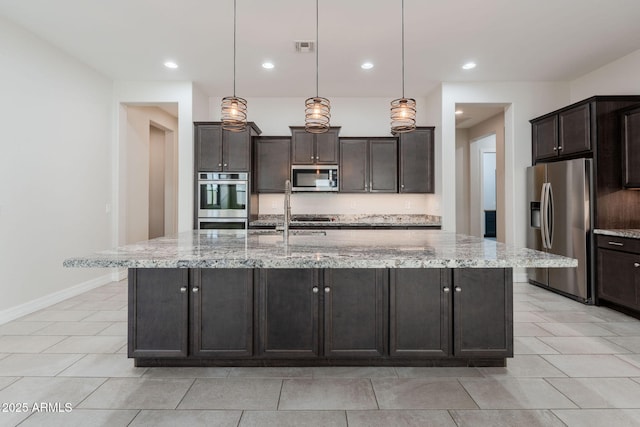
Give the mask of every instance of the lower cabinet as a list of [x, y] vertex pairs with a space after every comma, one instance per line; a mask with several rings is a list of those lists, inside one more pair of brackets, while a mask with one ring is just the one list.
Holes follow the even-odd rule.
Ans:
[[152, 357], [186, 357], [188, 353], [188, 273], [189, 269], [129, 269], [128, 284], [128, 356], [133, 358]]
[[248, 357], [253, 355], [253, 304], [254, 298], [253, 269], [215, 269], [191, 269], [190, 326], [191, 355], [202, 357], [219, 357], [223, 358], [238, 357]]
[[362, 363], [385, 365], [420, 364], [428, 360], [454, 360], [446, 363], [466, 364], [473, 360], [494, 365], [513, 355], [512, 269], [315, 269], [311, 268], [295, 269], [129, 269], [129, 327], [128, 356], [136, 359], [136, 366], [189, 365], [209, 364], [240, 365], [316, 364]]
[[385, 352], [386, 329], [385, 324], [386, 281], [385, 270], [375, 269], [259, 269], [260, 293], [259, 322], [260, 326], [260, 354], [266, 357], [286, 358], [311, 357], [382, 357]]
[[597, 292], [599, 301], [607, 301], [640, 313], [640, 240], [599, 235], [597, 239]]

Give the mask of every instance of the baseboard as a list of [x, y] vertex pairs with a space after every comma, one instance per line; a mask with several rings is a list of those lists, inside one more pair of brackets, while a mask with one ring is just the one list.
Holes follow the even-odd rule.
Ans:
[[0, 311], [0, 325], [32, 313], [88, 291], [114, 281], [114, 273], [110, 273], [62, 290], [36, 299], [23, 304]]

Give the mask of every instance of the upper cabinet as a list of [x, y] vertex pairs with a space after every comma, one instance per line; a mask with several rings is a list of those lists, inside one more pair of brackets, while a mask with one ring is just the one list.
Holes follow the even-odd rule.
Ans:
[[407, 133], [400, 134], [399, 139], [399, 187], [398, 191], [401, 193], [434, 193], [434, 127], [418, 127], [415, 131]]
[[640, 188], [640, 106], [635, 106], [622, 112], [622, 130], [623, 152], [623, 183], [626, 188]]
[[568, 157], [573, 157], [580, 154], [588, 154], [591, 150], [591, 114], [592, 102], [583, 102], [531, 121], [532, 129], [533, 158], [537, 161]]
[[331, 127], [327, 132], [320, 134], [314, 134], [306, 132], [304, 127], [291, 127], [292, 136], [291, 151], [291, 163], [295, 165], [302, 165], [325, 164], [333, 165], [338, 164], [338, 134], [341, 127]]
[[341, 138], [340, 143], [340, 162], [339, 167], [341, 192], [389, 192], [393, 193], [397, 192], [398, 171], [397, 166], [397, 140], [393, 138]]
[[290, 164], [290, 152], [291, 138], [287, 137], [259, 137], [255, 139], [254, 176], [254, 188], [260, 193], [284, 193], [285, 181], [290, 178], [291, 169]]
[[196, 172], [249, 172], [251, 168], [251, 143], [252, 137], [260, 134], [260, 129], [253, 123], [249, 123], [243, 132], [234, 132], [223, 130], [220, 122], [194, 122]]

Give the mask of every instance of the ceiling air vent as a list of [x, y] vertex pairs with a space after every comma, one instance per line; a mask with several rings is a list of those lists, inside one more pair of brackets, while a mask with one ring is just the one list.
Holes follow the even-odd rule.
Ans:
[[294, 41], [295, 45], [295, 51], [299, 53], [309, 53], [314, 51], [315, 43], [313, 40], [297, 40], [299, 41]]

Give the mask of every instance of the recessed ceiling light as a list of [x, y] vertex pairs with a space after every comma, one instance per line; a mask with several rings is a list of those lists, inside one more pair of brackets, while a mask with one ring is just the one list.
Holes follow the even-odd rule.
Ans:
[[467, 62], [469, 63], [465, 63], [462, 67], [463, 69], [468, 70], [472, 69], [476, 67], [476, 63], [472, 62]]
[[266, 69], [272, 69], [274, 68], [274, 64], [270, 62], [264, 62], [263, 64], [262, 62], [262, 67]]
[[165, 67], [172, 69], [176, 69], [178, 68], [178, 64], [172, 61], [166, 61], [164, 64]]
[[456, 115], [460, 115], [464, 113], [463, 112], [462, 110], [456, 110], [455, 113]]
[[361, 65], [361, 68], [366, 70], [370, 69], [374, 67], [374, 64], [370, 62], [366, 62]]

